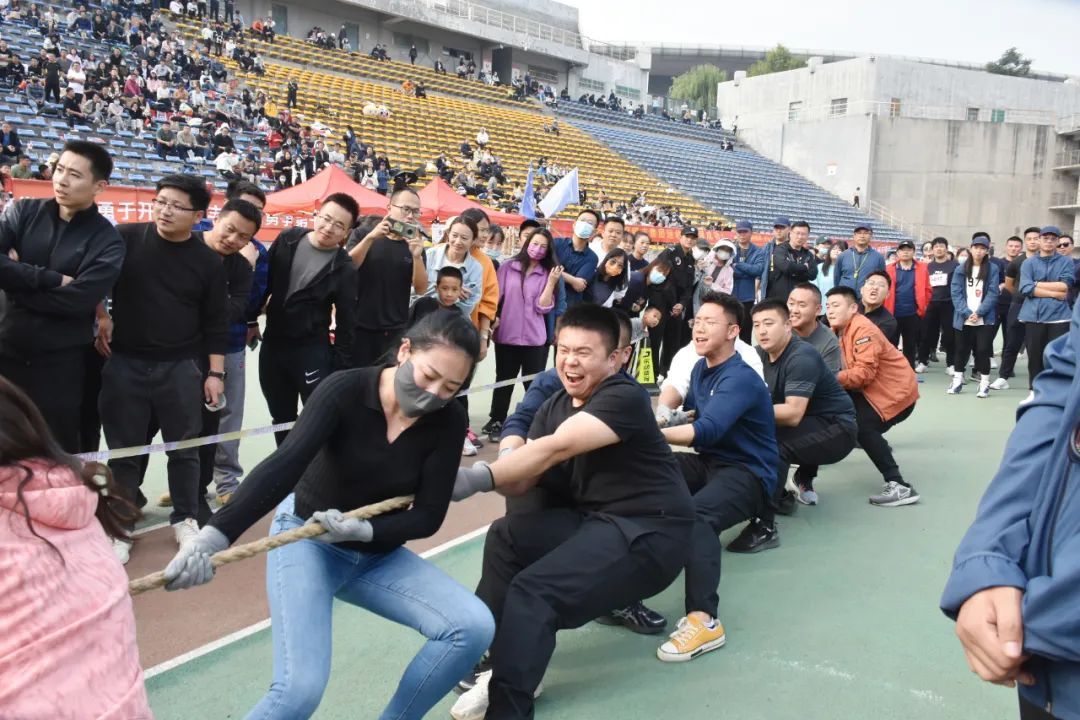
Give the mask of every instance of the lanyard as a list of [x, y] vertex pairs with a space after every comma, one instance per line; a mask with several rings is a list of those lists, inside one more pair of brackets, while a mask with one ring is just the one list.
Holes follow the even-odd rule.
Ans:
[[853, 250], [853, 257], [854, 273], [853, 277], [856, 281], [858, 279], [861, 268], [865, 263], [869, 255], [869, 248], [866, 253], [862, 253], [862, 261], [855, 265], [855, 256], [861, 254]]

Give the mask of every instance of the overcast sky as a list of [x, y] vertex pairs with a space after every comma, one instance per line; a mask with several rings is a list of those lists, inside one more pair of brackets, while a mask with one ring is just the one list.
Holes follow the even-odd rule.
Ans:
[[712, 2], [705, 0], [563, 0], [579, 8], [582, 31], [588, 37], [606, 41], [632, 41], [759, 46], [772, 46], [780, 42], [788, 47], [928, 57], [982, 63], [995, 59], [1011, 45], [1033, 60], [1033, 69], [1080, 75], [1080, 43], [1070, 42], [1068, 28], [1080, 27], [1080, 2], [1074, 0], [862, 0], [856, 3], [839, 0], [744, 0]]

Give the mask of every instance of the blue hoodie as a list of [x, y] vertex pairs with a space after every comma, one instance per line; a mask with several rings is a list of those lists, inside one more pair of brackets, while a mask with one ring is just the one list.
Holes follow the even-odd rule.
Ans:
[[984, 294], [981, 302], [977, 308], [968, 308], [966, 289], [967, 278], [963, 264], [957, 266], [952, 276], [950, 292], [954, 310], [953, 326], [955, 330], [962, 330], [967, 319], [975, 311], [983, 320], [984, 326], [993, 326], [997, 320], [997, 305], [1000, 292], [999, 287], [1002, 281], [998, 267], [987, 259], [986, 263], [988, 274], [983, 284]]
[[1035, 676], [1035, 686], [1018, 688], [1023, 698], [1061, 718], [1080, 718], [1080, 577], [1080, 456], [1073, 447], [1080, 416], [1080, 380], [1075, 361], [1080, 343], [1080, 310], [1073, 314], [1069, 333], [1051, 343], [1046, 350], [1046, 370], [1034, 380], [1034, 399], [1019, 408], [1016, 425], [1006, 445], [1001, 465], [983, 496], [974, 521], [958, 547], [940, 605], [945, 614], [955, 620], [963, 603], [976, 592], [995, 586], [1010, 586], [1022, 589], [1023, 652], [1032, 656], [1025, 667]]
[[732, 266], [734, 278], [733, 295], [741, 302], [754, 302], [756, 290], [755, 281], [761, 278], [764, 272], [766, 251], [762, 248], [751, 244], [747, 250], [745, 258], [739, 260], [742, 250], [737, 246]]
[[1067, 321], [1071, 313], [1068, 301], [1044, 297], [1036, 297], [1032, 295], [1036, 282], [1064, 282], [1071, 289], [1075, 279], [1075, 266], [1072, 258], [1055, 254], [1048, 257], [1036, 255], [1030, 257], [1021, 265], [1018, 292], [1026, 298], [1017, 318], [1024, 323], [1049, 323]]

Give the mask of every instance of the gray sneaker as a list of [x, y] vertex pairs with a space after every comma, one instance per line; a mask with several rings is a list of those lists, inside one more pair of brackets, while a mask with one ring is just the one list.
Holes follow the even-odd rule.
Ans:
[[906, 486], [894, 481], [885, 482], [882, 492], [869, 498], [869, 503], [876, 506], [885, 507], [895, 507], [913, 504], [919, 501], [920, 497], [913, 487]]

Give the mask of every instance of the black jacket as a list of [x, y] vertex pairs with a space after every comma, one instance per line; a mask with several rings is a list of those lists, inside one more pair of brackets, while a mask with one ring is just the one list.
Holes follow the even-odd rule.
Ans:
[[673, 286], [676, 298], [675, 303], [683, 305], [684, 309], [683, 317], [688, 318], [692, 313], [692, 300], [696, 271], [696, 264], [692, 254], [684, 251], [681, 245], [676, 244], [665, 251], [672, 268], [667, 281]]
[[777, 245], [768, 261], [769, 267], [767, 298], [776, 299], [786, 302], [792, 288], [802, 282], [809, 282], [817, 277], [817, 261], [812, 251], [805, 247], [799, 250], [793, 249], [788, 241]]
[[344, 249], [340, 249], [330, 263], [306, 286], [287, 296], [292, 266], [298, 242], [306, 242], [309, 230], [302, 228], [291, 228], [280, 233], [268, 252], [269, 272], [267, 290], [269, 297], [265, 338], [268, 343], [283, 343], [328, 342], [332, 313], [336, 316], [334, 355], [334, 369], [351, 367], [351, 348], [357, 299], [357, 274], [351, 260]]
[[[98, 212], [96, 205], [78, 213], [67, 224], [60, 221], [58, 204], [52, 199], [27, 199], [16, 202], [0, 218], [0, 307], [0, 355], [19, 358], [31, 358], [44, 353], [89, 345], [93, 339], [95, 309], [113, 286], [120, 272], [125, 253], [125, 246], [113, 225]], [[61, 286], [64, 274], [75, 279], [67, 285]], [[9, 259], [10, 250], [15, 250], [20, 260]]]

